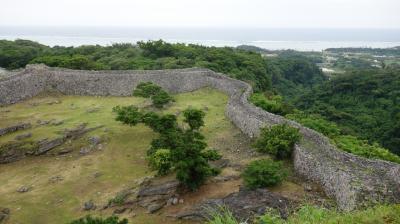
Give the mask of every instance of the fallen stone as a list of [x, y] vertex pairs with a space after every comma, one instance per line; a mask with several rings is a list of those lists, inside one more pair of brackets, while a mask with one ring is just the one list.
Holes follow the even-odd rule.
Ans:
[[64, 178], [62, 176], [58, 175], [56, 176], [54, 176], [49, 179], [49, 182], [52, 183], [56, 183], [62, 181]]
[[59, 104], [62, 102], [58, 100], [54, 100], [46, 103], [49, 105], [58, 104]]
[[219, 175], [219, 176], [214, 177], [212, 180], [212, 181], [217, 182], [223, 182], [227, 181], [236, 180], [240, 178], [240, 175], [236, 175], [222, 176]]
[[83, 210], [87, 211], [91, 210], [95, 210], [96, 208], [95, 204], [90, 200], [90, 201], [85, 202], [83, 208]]
[[58, 153], [58, 155], [63, 155], [71, 152], [74, 150], [71, 148], [63, 148], [65, 149], [61, 149]]
[[37, 120], [37, 124], [43, 126], [41, 125], [46, 125], [50, 123], [52, 121], [50, 120]]
[[4, 223], [9, 219], [10, 215], [10, 209], [8, 208], [0, 208], [0, 224], [3, 223]]
[[64, 123], [64, 121], [62, 120], [55, 120], [51, 122], [51, 125], [58, 126]]
[[228, 159], [221, 159], [214, 161], [210, 161], [209, 163], [211, 167], [218, 169], [221, 169], [226, 167], [229, 166], [230, 162]]
[[228, 208], [238, 220], [251, 220], [255, 216], [264, 214], [268, 210], [273, 209], [277, 210], [282, 218], [287, 218], [293, 202], [288, 199], [277, 194], [264, 189], [250, 190], [242, 188], [237, 192], [233, 193], [223, 198], [213, 199], [209, 199], [199, 204], [194, 206], [190, 209], [177, 215], [176, 217], [181, 219], [202, 220], [210, 218], [210, 211], [217, 210], [222, 206], [224, 206]]
[[122, 214], [123, 213], [128, 209], [125, 207], [121, 208], [118, 208], [113, 211], [113, 214]]
[[81, 155], [85, 155], [91, 152], [92, 151], [90, 147], [82, 147], [79, 152]]
[[11, 126], [3, 128], [0, 128], [0, 136], [2, 136], [9, 133], [15, 132], [20, 130], [24, 130], [30, 128], [31, 128], [31, 124], [29, 123], [21, 123], [19, 124], [18, 124]]
[[94, 113], [99, 111], [101, 109], [98, 107], [93, 107], [95, 108], [90, 108], [85, 111], [88, 113]]
[[26, 186], [22, 186], [16, 190], [18, 191], [16, 192], [23, 193], [27, 192], [31, 190], [31, 187]]
[[94, 178], [97, 178], [103, 175], [101, 172], [96, 172], [93, 174]]
[[165, 203], [154, 203], [150, 204], [147, 208], [148, 212], [150, 213], [154, 213], [156, 212], [165, 206]]
[[88, 138], [89, 143], [93, 145], [97, 145], [101, 143], [101, 138], [98, 136], [92, 136]]
[[27, 139], [25, 138], [30, 138], [32, 135], [32, 133], [24, 133], [26, 134], [17, 135], [15, 138], [15, 140], [19, 141], [20, 140]]

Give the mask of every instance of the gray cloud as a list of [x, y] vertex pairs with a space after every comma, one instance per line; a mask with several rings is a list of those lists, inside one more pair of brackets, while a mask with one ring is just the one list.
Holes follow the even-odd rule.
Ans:
[[133, 0], [5, 0], [1, 0], [0, 15], [0, 25], [12, 26], [17, 25], [50, 25], [64, 26], [68, 25], [75, 26], [79, 25], [86, 26], [147, 26], [164, 27], [168, 26], [189, 27], [221, 27], [257, 27], [302, 28], [400, 28], [400, 0], [394, 0], [267, 0]]

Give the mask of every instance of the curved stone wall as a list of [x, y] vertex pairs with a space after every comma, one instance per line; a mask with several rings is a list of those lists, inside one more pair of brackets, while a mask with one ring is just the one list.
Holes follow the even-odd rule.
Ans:
[[226, 116], [249, 137], [258, 136], [260, 127], [282, 123], [287, 123], [300, 129], [304, 139], [295, 146], [294, 157], [294, 165], [297, 173], [320, 184], [327, 194], [335, 199], [340, 209], [349, 210], [381, 202], [400, 203], [400, 165], [380, 160], [371, 160], [355, 156], [338, 150], [330, 142], [328, 138], [310, 129], [303, 127], [297, 123], [267, 112], [249, 103], [247, 99], [252, 92], [251, 86], [246, 83], [206, 69], [191, 69], [150, 71], [82, 71], [52, 68], [41, 65], [30, 65], [24, 70], [15, 75], [0, 80], [0, 105], [11, 104], [34, 96], [46, 90], [55, 90], [65, 94], [76, 95], [98, 95], [129, 96], [136, 85], [143, 81], [151, 81], [161, 86], [169, 92], [176, 93], [191, 91], [208, 86], [222, 91], [229, 95], [229, 100], [226, 110]]

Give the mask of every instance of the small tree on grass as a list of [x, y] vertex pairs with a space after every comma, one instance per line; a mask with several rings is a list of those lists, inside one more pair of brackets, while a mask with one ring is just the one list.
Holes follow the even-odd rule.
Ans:
[[254, 145], [256, 149], [260, 152], [268, 153], [275, 156], [276, 158], [281, 159], [287, 158], [291, 157], [295, 143], [299, 141], [301, 137], [297, 128], [293, 128], [286, 124], [279, 125], [275, 125], [270, 128], [265, 127], [261, 129], [261, 132], [259, 137]]
[[264, 187], [275, 186], [281, 183], [287, 175], [286, 171], [283, 169], [282, 162], [277, 162], [270, 159], [262, 159], [260, 160], [253, 161], [247, 166], [242, 174], [246, 187], [252, 189]]
[[210, 149], [206, 150], [207, 146], [203, 136], [199, 130], [204, 124], [203, 118], [206, 114], [202, 111], [194, 109], [188, 109], [183, 112], [184, 116], [184, 121], [189, 125], [190, 129], [185, 130], [178, 125], [176, 116], [171, 114], [163, 115], [159, 115], [153, 112], [141, 112], [136, 108], [132, 106], [126, 107], [115, 107], [113, 111], [117, 113], [116, 119], [124, 124], [135, 125], [139, 123], [145, 124], [160, 134], [158, 138], [154, 139], [151, 144], [148, 154], [151, 166], [158, 171], [158, 174], [163, 175], [167, 174], [173, 168], [176, 172], [176, 178], [185, 186], [192, 190], [196, 190], [199, 186], [203, 184], [208, 177], [217, 173], [218, 171], [212, 168], [207, 162], [222, 158], [216, 151]]
[[153, 105], [157, 108], [161, 108], [168, 103], [174, 100], [173, 99], [173, 98], [165, 91], [159, 86], [154, 84], [151, 82], [142, 82], [138, 84], [133, 92], [133, 96], [137, 96], [147, 98], [151, 98]]

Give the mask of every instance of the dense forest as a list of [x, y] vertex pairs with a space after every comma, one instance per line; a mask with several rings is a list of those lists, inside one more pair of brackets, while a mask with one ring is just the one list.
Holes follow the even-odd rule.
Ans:
[[367, 70], [350, 72], [339, 76], [308, 91], [293, 101], [298, 108], [313, 114], [319, 114], [327, 119], [336, 123], [342, 130], [346, 134], [358, 136], [363, 139], [367, 139], [371, 142], [378, 142], [400, 156], [400, 71], [389, 69], [390, 70], [375, 69], [373, 70]]
[[[0, 39], [0, 67], [11, 69], [21, 68], [30, 63], [43, 63], [49, 66], [91, 70], [162, 69], [201, 67], [224, 73], [231, 77], [246, 81], [254, 87], [256, 94], [251, 98], [252, 102], [266, 110], [288, 117], [322, 132], [330, 137], [345, 150], [355, 153], [361, 151], [360, 155], [365, 156], [365, 151], [374, 150], [380, 155], [387, 153], [379, 146], [384, 146], [400, 156], [400, 134], [400, 70], [395, 68], [349, 70], [344, 73], [327, 78], [316, 64], [321, 62], [318, 53], [307, 53], [292, 51], [268, 51], [254, 47], [244, 46], [237, 48], [224, 48], [210, 47], [188, 44], [172, 44], [161, 41], [138, 42], [137, 44], [115, 44], [108, 46], [101, 46], [97, 45], [74, 47], [49, 47], [35, 42], [24, 40], [8, 41]], [[368, 155], [366, 157], [387, 158], [384, 156]], [[397, 52], [398, 48], [388, 49], [389, 53]], [[388, 160], [397, 161], [398, 157]], [[377, 53], [381, 53], [383, 49], [379, 49]], [[265, 54], [274, 54], [266, 57]], [[333, 51], [340, 51], [335, 49], [329, 49]]]

